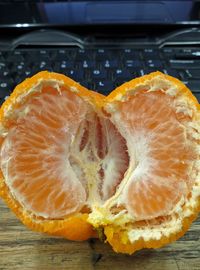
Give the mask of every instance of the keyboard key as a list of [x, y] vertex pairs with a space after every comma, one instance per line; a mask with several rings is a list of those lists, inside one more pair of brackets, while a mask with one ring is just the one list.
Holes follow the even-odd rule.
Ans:
[[127, 70], [125, 69], [115, 69], [117, 70], [113, 71], [113, 77], [114, 79], [119, 78], [127, 78], [131, 77], [131, 73]]
[[113, 51], [106, 49], [96, 49], [98, 50], [94, 51], [94, 57], [96, 61], [104, 61], [109, 60], [117, 58], [115, 57], [113, 57], [117, 55], [117, 50], [111, 50]]
[[39, 60], [35, 63], [34, 63], [32, 67], [35, 72], [41, 71], [44, 70], [50, 70], [51, 72], [52, 68], [50, 60], [46, 60], [48, 59], [44, 60], [38, 59]]
[[25, 78], [30, 77], [36, 73], [36, 70], [28, 68], [24, 68], [24, 69], [17, 72], [17, 74], [15, 74], [14, 79], [15, 83], [17, 84], [24, 80]]
[[95, 90], [102, 94], [107, 95], [114, 89], [114, 84], [110, 81], [97, 81], [95, 85], [94, 91]]
[[199, 92], [200, 94], [200, 80], [190, 80], [186, 81], [183, 81], [186, 85], [192, 92], [197, 93]]
[[75, 50], [71, 48], [68, 48], [64, 49], [60, 49], [56, 50], [57, 54], [59, 55], [60, 53], [60, 55], [64, 54], [68, 56], [72, 56], [71, 57], [75, 56], [75, 54], [77, 50]]
[[164, 73], [171, 76], [178, 78], [180, 78], [180, 75], [178, 71], [174, 69], [167, 69], [169, 68], [161, 70], [164, 72], [162, 73]]
[[200, 61], [198, 60], [172, 60], [172, 58], [169, 62], [171, 67], [177, 69], [189, 69], [187, 68], [194, 69], [199, 69], [200, 65]]
[[181, 49], [183, 50], [178, 50], [175, 54], [175, 58], [178, 59], [189, 59], [187, 60], [192, 59], [200, 59], [200, 50], [196, 49]]
[[92, 51], [90, 50], [79, 49], [75, 51], [75, 61], [80, 62], [87, 60], [90, 60], [92, 57]]
[[186, 54], [191, 54], [193, 50], [192, 48], [180, 48], [175, 50], [177, 51], [175, 52], [178, 52]]
[[33, 75], [34, 71], [32, 69], [26, 68], [24, 71], [24, 75], [26, 76], [30, 76], [29, 77]]
[[23, 51], [19, 50], [15, 50], [14, 52], [13, 50], [13, 55], [23, 55]]
[[99, 78], [97, 79], [103, 79], [107, 78], [107, 71], [106, 70], [94, 69], [95, 70], [91, 70], [89, 74], [89, 76], [92, 80], [94, 78], [95, 79]]
[[17, 62], [13, 64], [11, 70], [11, 72], [15, 73], [19, 73], [24, 71], [26, 69], [25, 62]]
[[7, 69], [6, 68], [6, 62], [0, 62], [0, 71]]
[[38, 68], [43, 68], [48, 66], [52, 66], [51, 65], [50, 61], [46, 61], [42, 60], [44, 61], [40, 61], [38, 65], [40, 67]]
[[138, 73], [139, 76], [144, 76], [146, 73], [147, 72], [143, 69], [140, 69]]
[[122, 49], [120, 52], [120, 55], [122, 59], [127, 60], [139, 60], [141, 58], [141, 54], [139, 50], [127, 48], [126, 49]]
[[20, 63], [14, 67], [17, 69], [15, 70], [19, 71], [23, 70], [25, 67], [24, 63]]
[[116, 60], [112, 60], [106, 59], [108, 60], [105, 60], [101, 62], [99, 62], [100, 68], [104, 68], [108, 69], [111, 68], [115, 68], [119, 67], [119, 62]]
[[146, 60], [159, 60], [160, 57], [159, 52], [159, 51], [152, 49], [145, 49], [142, 54], [143, 54], [143, 59]]
[[46, 61], [50, 60], [50, 55], [48, 50], [41, 49], [43, 50], [36, 50], [34, 53], [35, 57], [37, 57], [39, 61]]
[[3, 78], [5, 78], [9, 76], [9, 70], [7, 69], [3, 69], [5, 70], [0, 70], [0, 76], [1, 80]]
[[56, 62], [54, 66], [55, 71], [60, 72], [61, 72], [61, 73], [67, 69], [72, 69], [76, 66], [75, 65], [73, 61], [63, 61], [59, 62]]
[[172, 48], [165, 48], [162, 50], [163, 54], [170, 56], [168, 55], [174, 55], [175, 54], [175, 50]]
[[146, 66], [150, 67], [151, 68], [158, 68], [162, 67], [162, 62], [159, 60], [149, 60], [146, 62]]
[[184, 72], [186, 73], [186, 77], [193, 79], [200, 79], [200, 69], [188, 69]]
[[195, 92], [194, 94], [200, 104], [200, 92], [198, 93]]
[[129, 59], [130, 60], [126, 60], [125, 63], [123, 63], [125, 67], [139, 68], [143, 67], [143, 63], [141, 61], [137, 60]]
[[71, 60], [75, 58], [76, 52], [77, 50], [67, 48], [65, 49], [56, 49], [52, 50], [49, 52], [50, 58], [55, 59], [58, 61], [67, 60]]
[[90, 60], [85, 60], [83, 61], [78, 63], [78, 66], [81, 68], [86, 69], [90, 68], [88, 69], [95, 68], [95, 62]]
[[12, 92], [13, 88], [13, 80], [11, 79], [9, 80], [1, 80], [0, 83], [0, 98], [3, 98], [7, 96]]
[[78, 82], [79, 82], [81, 83], [84, 79], [84, 74], [83, 70], [76, 70], [70, 69], [72, 70], [67, 70], [66, 69], [65, 74]]
[[47, 50], [41, 49], [43, 50], [40, 50], [37, 52], [41, 55], [49, 55], [49, 54], [48, 50]]

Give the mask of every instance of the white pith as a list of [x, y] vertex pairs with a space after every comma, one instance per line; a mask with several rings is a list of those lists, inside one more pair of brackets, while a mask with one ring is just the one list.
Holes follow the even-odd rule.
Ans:
[[[182, 221], [185, 217], [190, 216], [197, 204], [197, 199], [200, 195], [200, 163], [198, 159], [194, 165], [191, 173], [194, 183], [190, 198], [183, 198], [174, 208], [169, 214], [171, 217], [160, 225], [149, 225], [142, 227], [131, 226], [136, 220], [133, 214], [128, 213], [126, 209], [121, 210], [117, 213], [112, 212], [112, 207], [120, 205], [124, 202], [123, 193], [128, 183], [133, 172], [139, 174], [143, 168], [140, 162], [139, 166], [136, 166], [134, 157], [137, 156], [141, 159], [143, 165], [148, 164], [152, 161], [147, 159], [148, 149], [145, 135], [141, 136], [141, 133], [137, 138], [133, 138], [133, 140], [139, 141], [143, 148], [133, 149], [134, 153], [129, 152], [129, 154], [132, 158], [129, 162], [129, 166], [122, 181], [118, 186], [115, 194], [108, 199], [102, 199], [99, 194], [97, 185], [99, 182], [97, 172], [101, 165], [103, 166], [108, 175], [114, 171], [116, 166], [121, 160], [116, 158], [112, 164], [112, 147], [114, 149], [117, 142], [108, 137], [109, 141], [110, 152], [107, 157], [103, 162], [98, 156], [94, 144], [92, 147], [93, 154], [95, 154], [95, 162], [88, 162], [88, 157], [86, 156], [87, 148], [85, 148], [81, 153], [76, 147], [76, 140], [78, 140], [78, 135], [75, 136], [71, 144], [72, 150], [71, 152], [69, 166], [71, 166], [77, 177], [85, 175], [84, 179], [87, 179], [88, 196], [86, 204], [91, 208], [88, 221], [96, 227], [114, 224], [113, 226], [126, 227], [130, 243], [142, 238], [146, 240], [155, 239], [159, 239], [163, 235], [168, 236], [181, 230], [182, 226]], [[188, 133], [196, 140], [200, 140], [200, 116], [195, 106], [190, 101], [186, 103], [185, 99], [181, 96], [177, 98], [175, 106], [177, 112], [182, 112], [186, 115], [195, 115], [195, 120], [191, 123], [185, 123], [185, 127]], [[127, 89], [132, 95], [141, 89], [146, 89], [149, 91], [162, 91], [171, 96], [175, 96], [178, 95], [178, 90], [173, 84], [158, 77], [155, 81], [143, 83], [143, 85], [138, 85], [138, 89]], [[114, 115], [115, 113], [115, 102], [111, 105], [107, 106], [107, 111]], [[37, 85], [33, 87], [28, 94], [33, 91], [41, 91], [42, 87], [41, 86], [42, 80]], [[106, 180], [102, 190], [107, 198], [106, 192], [108, 187], [108, 180]], [[51, 84], [59, 91], [59, 81], [55, 81]], [[7, 135], [7, 131], [1, 126], [1, 134], [3, 137]], [[10, 117], [11, 107], [6, 109], [5, 116]], [[117, 118], [111, 117], [112, 122], [116, 124], [118, 120]], [[125, 130], [120, 130], [120, 126], [117, 125], [118, 131], [123, 135]], [[130, 145], [134, 144], [134, 142], [127, 142], [128, 149], [131, 149]], [[118, 100], [126, 100], [126, 96], [120, 97], [119, 95]], [[9, 186], [9, 180], [4, 172], [5, 179]], [[27, 107], [21, 115], [28, 113]], [[93, 112], [89, 111], [91, 118], [94, 117]], [[105, 169], [105, 163], [107, 164], [110, 162], [107, 169]], [[72, 91], [77, 92], [77, 88], [73, 88]], [[200, 155], [200, 148], [198, 144], [198, 152]], [[149, 166], [144, 166], [147, 171]], [[21, 96], [22, 100], [25, 96]]]

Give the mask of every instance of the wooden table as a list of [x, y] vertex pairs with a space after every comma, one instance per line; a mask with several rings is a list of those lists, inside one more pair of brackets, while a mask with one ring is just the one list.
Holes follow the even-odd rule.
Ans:
[[142, 250], [130, 256], [129, 255], [117, 254], [113, 252], [110, 246], [97, 240], [93, 240], [82, 242], [74, 242], [59, 238], [54, 238], [41, 234], [32, 232], [19, 222], [12, 212], [11, 212], [0, 199], [0, 270], [25, 270], [29, 269], [42, 270], [56, 270], [65, 269], [90, 270], [94, 269], [113, 270], [121, 270], [125, 269], [146, 270], [200, 270], [200, 216], [184, 237], [176, 242], [161, 249], [153, 250]]

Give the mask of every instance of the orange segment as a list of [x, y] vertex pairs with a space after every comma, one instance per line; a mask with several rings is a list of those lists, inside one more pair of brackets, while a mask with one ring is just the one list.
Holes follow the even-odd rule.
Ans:
[[6, 182], [15, 198], [30, 211], [37, 215], [49, 218], [58, 218], [72, 213], [81, 209], [86, 199], [86, 193], [83, 185], [72, 170], [68, 160], [69, 150], [69, 145], [76, 133], [79, 125], [87, 112], [87, 108], [81, 99], [74, 94], [68, 91], [64, 91], [61, 93], [58, 92], [52, 96], [50, 93], [43, 93], [32, 98], [26, 105], [21, 107], [19, 111], [24, 112], [17, 120], [15, 124], [11, 129], [2, 146], [2, 152], [1, 167], [4, 174]]
[[125, 135], [129, 146], [129, 154], [134, 160], [134, 170], [127, 186], [125, 193], [127, 192], [126, 204], [129, 211], [138, 219], [152, 218], [167, 214], [183, 196], [187, 195], [189, 191], [187, 186], [189, 179], [188, 174], [188, 170], [195, 158], [195, 149], [186, 138], [186, 132], [185, 127], [182, 123], [186, 119], [177, 120], [174, 105], [174, 98], [166, 95], [160, 92], [152, 92], [142, 93], [140, 92], [125, 102], [119, 104], [118, 109], [121, 113], [117, 120], [120, 121], [121, 129], [127, 130]]

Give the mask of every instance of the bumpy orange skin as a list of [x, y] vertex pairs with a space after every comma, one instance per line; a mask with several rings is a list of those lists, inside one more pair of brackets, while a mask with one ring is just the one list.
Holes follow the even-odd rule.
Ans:
[[169, 237], [163, 236], [158, 240], [153, 240], [145, 241], [141, 239], [133, 243], [133, 244], [128, 241], [126, 242], [128, 243], [123, 243], [123, 231], [120, 231], [120, 229], [115, 229], [109, 226], [105, 227], [104, 232], [107, 238], [107, 240], [106, 240], [112, 247], [115, 252], [119, 253], [132, 254], [137, 251], [141, 249], [148, 248], [152, 248], [154, 249], [162, 247], [175, 241], [182, 237], [188, 230], [194, 220], [198, 217], [198, 213], [200, 212], [200, 199], [199, 197], [199, 202], [197, 207], [193, 209], [193, 213], [191, 216], [184, 218], [183, 222], [182, 223], [182, 230], [176, 233], [170, 235]]
[[[26, 212], [22, 207], [13, 197], [11, 193], [5, 183], [2, 173], [0, 171], [0, 195], [4, 200], [8, 206], [26, 226], [36, 231], [47, 233], [51, 235], [55, 235], [64, 237], [70, 240], [85, 240], [92, 237], [97, 237], [97, 233], [93, 228], [87, 221], [88, 213], [81, 213], [75, 214], [66, 219], [60, 220], [47, 220], [39, 218], [31, 214]], [[43, 71], [24, 81], [16, 87], [10, 97], [5, 101], [0, 110], [0, 123], [3, 123], [4, 126], [9, 126], [9, 122], [4, 115], [4, 111], [10, 106], [12, 106], [12, 111], [18, 107], [18, 103], [16, 101], [20, 94], [25, 93], [31, 88], [40, 80], [44, 81], [47, 80], [52, 79], [60, 81], [63, 81], [65, 86], [70, 87], [76, 87], [77, 91], [77, 95], [87, 99], [90, 103], [97, 107], [98, 107], [102, 99], [101, 95], [88, 90], [76, 82], [69, 78], [61, 74], [46, 72], [48, 71]]]

